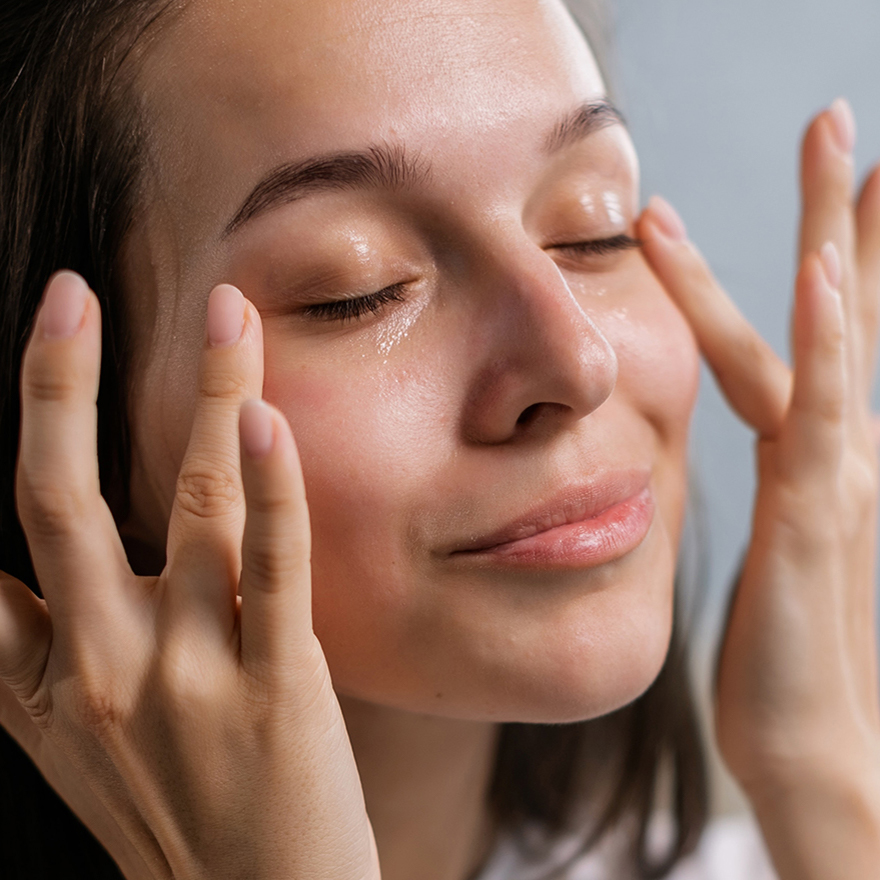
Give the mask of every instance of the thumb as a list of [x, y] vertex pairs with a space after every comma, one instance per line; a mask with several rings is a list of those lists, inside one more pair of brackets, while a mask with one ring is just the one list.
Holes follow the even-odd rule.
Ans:
[[49, 654], [52, 638], [52, 627], [45, 601], [37, 597], [23, 582], [0, 571], [0, 680], [23, 704], [32, 700], [42, 680]]

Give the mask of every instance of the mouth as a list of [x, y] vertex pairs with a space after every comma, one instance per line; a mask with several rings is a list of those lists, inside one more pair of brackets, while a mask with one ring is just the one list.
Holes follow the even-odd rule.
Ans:
[[650, 474], [642, 470], [613, 472], [584, 484], [570, 486], [496, 530], [468, 539], [451, 551], [450, 557], [490, 566], [508, 566], [547, 569], [576, 569], [601, 565], [619, 558], [636, 548], [644, 539], [653, 521], [654, 501], [650, 486]]

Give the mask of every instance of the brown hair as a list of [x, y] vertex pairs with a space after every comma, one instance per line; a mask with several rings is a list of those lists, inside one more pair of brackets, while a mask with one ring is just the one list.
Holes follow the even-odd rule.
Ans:
[[[62, 266], [82, 273], [98, 296], [103, 314], [103, 358], [98, 406], [101, 487], [118, 522], [127, 516], [130, 456], [126, 403], [129, 354], [127, 323], [116, 267], [136, 202], [143, 132], [130, 95], [132, 62], [140, 45], [161, 26], [164, 15], [180, 4], [174, 0], [4, 0], [0, 13], [0, 419], [0, 568], [39, 590], [14, 505], [14, 477], [19, 431], [19, 371], [25, 343], [48, 276]], [[669, 654], [657, 681], [635, 703], [602, 719], [568, 725], [507, 724], [503, 726], [490, 798], [500, 828], [538, 824], [552, 836], [566, 829], [587, 791], [602, 790], [584, 846], [591, 846], [613, 827], [629, 827], [631, 858], [641, 877], [658, 877], [695, 845], [705, 820], [707, 802], [705, 765], [689, 685], [680, 629], [676, 624]], [[0, 737], [0, 845], [6, 878], [89, 876], [95, 880], [121, 876], [109, 857], [37, 773], [19, 747], [4, 732]], [[657, 806], [659, 780], [668, 778], [675, 831], [666, 852], [652, 859], [646, 843], [648, 821]]]

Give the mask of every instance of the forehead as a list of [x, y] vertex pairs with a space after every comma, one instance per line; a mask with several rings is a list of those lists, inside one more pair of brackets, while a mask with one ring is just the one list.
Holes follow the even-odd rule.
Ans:
[[534, 127], [545, 114], [549, 125], [571, 103], [601, 93], [603, 86], [589, 50], [559, 0], [277, 0], [190, 0], [145, 60], [139, 81], [154, 152], [152, 166], [160, 187], [170, 193], [198, 193], [212, 205], [190, 205], [189, 227], [219, 225], [257, 178], [273, 166], [303, 156], [364, 147], [372, 142], [402, 141], [419, 151], [461, 147], [463, 133], [473, 142], [483, 135]]
[[327, 113], [324, 124], [332, 123], [331, 112], [344, 108], [346, 117], [333, 126], [330, 133], [344, 132], [357, 123], [358, 105], [365, 115], [415, 102], [420, 122], [444, 122], [449, 109], [442, 101], [432, 109], [430, 93], [433, 88], [451, 89], [466, 100], [473, 125], [492, 121], [514, 91], [528, 84], [530, 79], [557, 75], [563, 69], [595, 88], [597, 77], [588, 50], [559, 0], [384, 0], [189, 0], [147, 65], [145, 85], [153, 100], [172, 98], [181, 104], [212, 104], [228, 123], [234, 113], [243, 126], [280, 106]]

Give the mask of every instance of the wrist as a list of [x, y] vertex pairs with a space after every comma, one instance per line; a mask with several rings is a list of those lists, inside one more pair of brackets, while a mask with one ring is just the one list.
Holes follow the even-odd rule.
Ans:
[[796, 775], [790, 767], [786, 773], [775, 776], [768, 774], [760, 785], [753, 785], [747, 792], [781, 880], [823, 880], [828, 877], [844, 876], [852, 880], [874, 879], [880, 859], [880, 759], [856, 768], [857, 764], [840, 756], [842, 760], [801, 768]]

